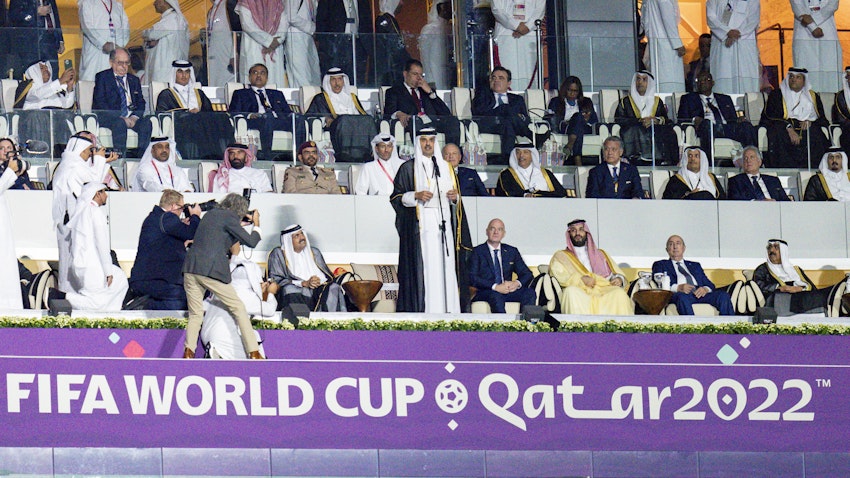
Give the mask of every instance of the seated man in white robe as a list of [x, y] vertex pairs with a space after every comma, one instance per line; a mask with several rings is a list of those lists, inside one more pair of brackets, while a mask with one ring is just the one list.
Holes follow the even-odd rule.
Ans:
[[185, 171], [176, 165], [177, 151], [175, 142], [166, 137], [152, 138], [140, 161], [136, 175], [132, 181], [132, 190], [136, 192], [160, 192], [166, 189], [171, 189], [181, 192], [192, 192], [194, 189]]
[[74, 309], [104, 311], [121, 311], [123, 301], [128, 289], [128, 281], [123, 271], [112, 263], [110, 251], [110, 238], [106, 215], [99, 209], [107, 203], [106, 184], [92, 181], [84, 186], [78, 198], [76, 209], [68, 224], [71, 234], [71, 264], [69, 270], [70, 291], [63, 293], [53, 288], [49, 293], [49, 299], [66, 299]]
[[[241, 245], [237, 242], [231, 250], [230, 268], [233, 288], [244, 304], [249, 315], [261, 318], [273, 317], [277, 309], [277, 301], [275, 295], [278, 289], [277, 283], [263, 280], [263, 272], [257, 264], [240, 256]], [[226, 306], [213, 294], [205, 300], [205, 312], [200, 336], [208, 357], [224, 359], [247, 359], [241, 338], [241, 334], [235, 319], [229, 312]], [[266, 358], [260, 335], [255, 329], [260, 354]]]
[[602, 250], [597, 248], [592, 236], [586, 229], [586, 222], [578, 218], [568, 224], [566, 249], [555, 253], [549, 264], [549, 274], [556, 279], [564, 290], [562, 300], [562, 313], [570, 314], [629, 315], [634, 314], [634, 305], [624, 289], [626, 282], [622, 272], [614, 261]]
[[26, 110], [19, 112], [18, 136], [22, 143], [31, 140], [43, 141], [49, 144], [67, 143], [71, 133], [66, 123], [73, 120], [74, 114], [73, 109], [76, 97], [76, 73], [72, 68], [66, 69], [58, 79], [52, 80], [52, 68], [50, 62], [37, 62], [26, 69], [24, 80], [19, 83], [15, 93], [14, 108]]
[[846, 153], [839, 148], [830, 148], [822, 157], [816, 174], [811, 177], [806, 187], [803, 198], [804, 201], [838, 201], [845, 202], [850, 201], [850, 172], [848, 172], [848, 159]]
[[224, 193], [234, 192], [242, 194], [245, 189], [249, 189], [253, 192], [263, 193], [273, 191], [269, 177], [264, 170], [253, 168], [254, 156], [246, 145], [234, 143], [228, 146], [224, 153], [222, 164], [218, 169], [210, 173], [209, 192]]
[[378, 134], [371, 141], [374, 160], [363, 165], [354, 190], [356, 195], [381, 195], [388, 196], [392, 194], [394, 186], [394, 180], [396, 173], [403, 162], [400, 158], [396, 149], [394, 136], [387, 134]]
[[269, 277], [280, 287], [278, 301], [280, 309], [292, 303], [306, 304], [313, 311], [319, 310], [333, 312], [347, 310], [343, 289], [337, 284], [319, 249], [311, 246], [301, 225], [291, 225], [281, 232], [281, 247], [273, 249], [268, 260]]

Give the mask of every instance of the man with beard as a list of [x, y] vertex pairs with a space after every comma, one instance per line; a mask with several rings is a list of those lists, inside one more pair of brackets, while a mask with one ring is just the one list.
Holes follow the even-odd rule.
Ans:
[[316, 143], [312, 141], [307, 141], [299, 146], [298, 153], [298, 159], [301, 165], [290, 167], [285, 171], [283, 189], [283, 193], [318, 194], [341, 194], [334, 170], [316, 166], [318, 159], [318, 151]]
[[194, 189], [185, 171], [176, 165], [176, 144], [167, 137], [157, 137], [152, 139], [139, 162], [139, 166], [136, 174], [132, 181], [132, 190], [136, 192], [158, 192], [171, 189], [181, 192], [190, 192]]
[[251, 167], [254, 157], [246, 145], [234, 143], [228, 146], [224, 153], [222, 165], [210, 174], [211, 178], [209, 185], [210, 192], [221, 193], [226, 193], [230, 192], [241, 193], [247, 188], [254, 192], [263, 193], [273, 191], [270, 180], [265, 171]]
[[797, 266], [791, 265], [787, 242], [780, 239], [769, 239], [766, 248], [768, 261], [758, 266], [754, 272], [753, 279], [761, 290], [765, 298], [765, 305], [773, 307], [779, 316], [785, 316], [800, 313], [822, 313], [827, 304], [830, 288], [818, 289], [809, 277]]
[[436, 143], [436, 130], [424, 127], [416, 138], [414, 158], [402, 164], [395, 178], [394, 189], [390, 201], [396, 213], [395, 225], [399, 236], [399, 290], [397, 310], [401, 312], [458, 313], [467, 308], [468, 296], [466, 258], [471, 250], [471, 241], [454, 171], [450, 165], [442, 159], [442, 155]]
[[602, 250], [597, 248], [592, 236], [586, 227], [586, 221], [578, 219], [569, 222], [566, 236], [567, 248], [554, 254], [549, 264], [549, 274], [556, 279], [564, 290], [562, 300], [562, 314], [633, 315], [634, 305], [624, 289], [626, 283], [624, 275], [615, 262]]
[[803, 198], [804, 201], [850, 201], [850, 172], [848, 172], [848, 159], [846, 153], [839, 148], [830, 148], [822, 157], [818, 170], [815, 175], [811, 177], [806, 187]]

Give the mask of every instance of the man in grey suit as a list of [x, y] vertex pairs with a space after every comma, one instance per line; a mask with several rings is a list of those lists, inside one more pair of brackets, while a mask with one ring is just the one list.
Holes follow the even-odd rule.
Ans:
[[[194, 358], [204, 313], [203, 306], [204, 291], [208, 290], [217, 296], [236, 320], [241, 332], [243, 344], [247, 356], [252, 359], [263, 359], [250, 320], [243, 303], [230, 283], [231, 279], [228, 257], [229, 249], [237, 242], [250, 247], [255, 247], [261, 239], [258, 210], [253, 211], [250, 222], [245, 220], [248, 213], [248, 201], [240, 195], [231, 192], [222, 200], [219, 207], [206, 213], [200, 223], [194, 237], [194, 242], [187, 254], [183, 269], [185, 289], [189, 312], [184, 353], [184, 358]], [[243, 226], [251, 226], [252, 232], [248, 233]]]

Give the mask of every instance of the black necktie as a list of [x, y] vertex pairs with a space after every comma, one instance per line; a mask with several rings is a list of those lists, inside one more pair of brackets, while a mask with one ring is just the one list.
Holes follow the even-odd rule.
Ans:
[[314, 180], [315, 182], [318, 178], [318, 173], [315, 166], [313, 166], [310, 168], [314, 178]]
[[679, 273], [683, 275], [688, 285], [696, 286], [695, 282], [693, 278], [690, 274], [683, 266], [681, 262], [677, 262], [677, 269]]
[[272, 108], [263, 90], [259, 89], [257, 93], [264, 108], [265, 108], [266, 112], [271, 114], [275, 117], [277, 117], [276, 112]]
[[752, 184], [754, 189], [754, 193], [755, 199], [760, 200], [765, 199], [765, 196], [758, 182], [758, 176], [754, 176], [750, 179], [752, 179]]
[[723, 124], [724, 120], [722, 115], [718, 107], [714, 103], [710, 97], [706, 99], [707, 105], [711, 111], [714, 116], [714, 122], [719, 125]]
[[503, 274], [502, 267], [499, 255], [499, 249], [495, 249], [493, 252], [493, 258], [495, 277], [499, 284], [505, 281], [503, 279]]

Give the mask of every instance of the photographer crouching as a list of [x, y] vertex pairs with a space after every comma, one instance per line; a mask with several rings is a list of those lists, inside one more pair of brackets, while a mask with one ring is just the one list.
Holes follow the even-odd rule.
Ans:
[[[232, 285], [228, 254], [233, 244], [238, 243], [250, 247], [255, 247], [261, 239], [259, 211], [255, 211], [247, 218], [249, 204], [247, 199], [239, 194], [231, 193], [222, 200], [218, 208], [208, 211], [201, 220], [192, 246], [189, 250], [183, 268], [185, 290], [189, 313], [184, 352], [184, 358], [194, 358], [204, 314], [203, 302], [205, 290], [214, 293], [235, 319], [240, 329], [243, 345], [247, 356], [252, 359], [262, 359], [254, 331], [245, 307]], [[242, 226], [249, 226], [250, 233]]]
[[130, 286], [134, 296], [148, 296], [143, 308], [148, 310], [185, 310], [187, 306], [182, 270], [187, 253], [187, 248], [191, 243], [199, 226], [202, 209], [199, 205], [185, 205], [183, 194], [171, 189], [165, 189], [162, 194], [158, 205], [154, 207], [142, 224], [135, 261], [131, 273]]
[[13, 184], [9, 189], [20, 189], [29, 190], [34, 189], [27, 172], [29, 164], [20, 158], [20, 151], [12, 138], [0, 138], [0, 174], [2, 174], [5, 170], [11, 166], [13, 171], [17, 176]]

